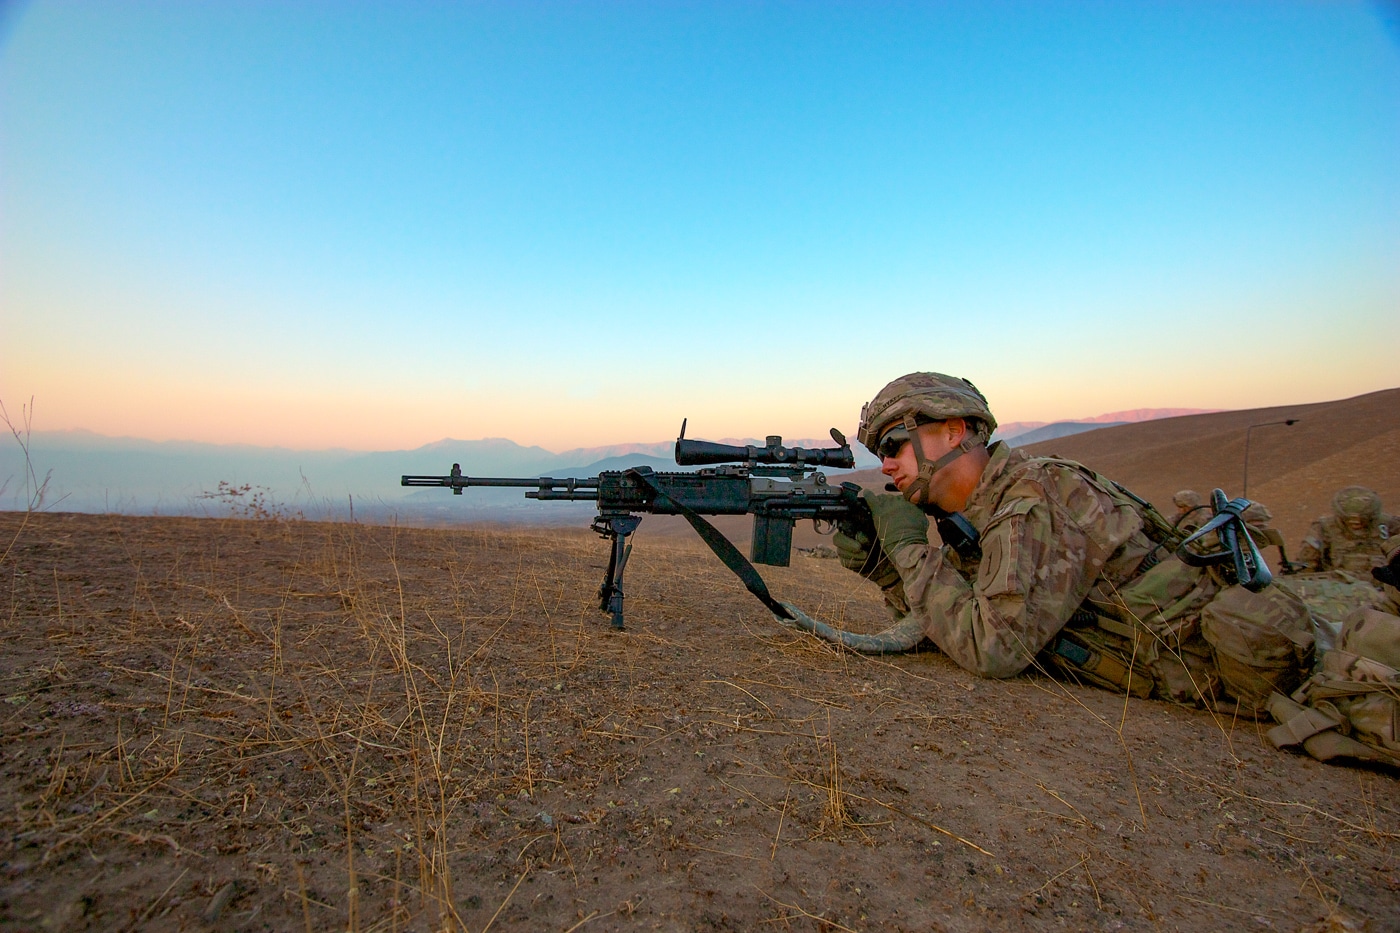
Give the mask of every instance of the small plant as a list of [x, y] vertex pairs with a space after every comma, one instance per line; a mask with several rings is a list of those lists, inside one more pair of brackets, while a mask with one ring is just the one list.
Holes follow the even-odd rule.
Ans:
[[[33, 465], [30, 449], [34, 409], [32, 397], [30, 403], [22, 406], [20, 424], [16, 425], [12, 420], [2, 401], [0, 401], [0, 418], [22, 450], [24, 465], [24, 478], [25, 512], [33, 512], [42, 510], [51, 477], [51, 471], [40, 480]], [[8, 478], [0, 488], [1, 493], [8, 487]]]
[[264, 486], [251, 484], [235, 485], [226, 481], [220, 481], [216, 490], [203, 492], [198, 498], [215, 502], [227, 507], [231, 517], [265, 521], [285, 522], [305, 519], [301, 511], [294, 511], [270, 497], [271, 490]]
[[[0, 401], [0, 419], [22, 449], [24, 464], [24, 493], [25, 499], [24, 518], [11, 539], [0, 554], [0, 563], [6, 559], [25, 528], [31, 515], [43, 509], [51, 476], [51, 470], [40, 481], [34, 468], [30, 450], [34, 405], [32, 396], [29, 404], [21, 407], [21, 423], [16, 427], [2, 401]], [[9, 479], [0, 484], [0, 496], [8, 489]]]

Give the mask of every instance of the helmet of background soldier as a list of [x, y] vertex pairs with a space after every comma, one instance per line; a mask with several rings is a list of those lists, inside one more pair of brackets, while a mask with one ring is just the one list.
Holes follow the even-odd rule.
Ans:
[[1363, 486], [1349, 486], [1339, 490], [1335, 495], [1332, 502], [1334, 513], [1341, 519], [1358, 518], [1365, 520], [1368, 525], [1374, 525], [1379, 522], [1381, 510], [1381, 502], [1377, 493]]
[[1173, 502], [1180, 511], [1185, 512], [1200, 507], [1203, 503], [1202, 496], [1194, 490], [1190, 489], [1182, 489], [1175, 493], [1173, 497]]
[[1247, 523], [1259, 527], [1266, 527], [1273, 519], [1272, 511], [1260, 502], [1252, 502], [1250, 506], [1245, 510], [1242, 516]]
[[894, 380], [884, 387], [863, 409], [856, 439], [874, 454], [884, 431], [911, 414], [923, 420], [940, 421], [961, 417], [977, 423], [976, 429], [986, 441], [995, 430], [997, 423], [984, 396], [970, 381], [957, 377], [931, 372], [920, 372], [906, 375]]

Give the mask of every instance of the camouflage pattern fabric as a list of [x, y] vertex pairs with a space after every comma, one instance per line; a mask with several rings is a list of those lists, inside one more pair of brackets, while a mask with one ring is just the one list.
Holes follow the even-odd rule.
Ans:
[[1276, 580], [1275, 585], [1288, 590], [1300, 598], [1314, 616], [1319, 651], [1331, 650], [1339, 637], [1343, 621], [1355, 611], [1370, 609], [1393, 613], [1400, 612], [1400, 607], [1368, 574], [1364, 576], [1338, 570], [1295, 574]]
[[[1212, 658], [1219, 652], [1201, 633], [1202, 611], [1222, 593], [1222, 585], [1207, 570], [1189, 567], [1170, 555], [1140, 575], [1137, 568], [1156, 546], [1144, 531], [1144, 518], [1135, 504], [1090, 470], [1070, 461], [1030, 457], [999, 442], [988, 449], [991, 457], [962, 514], [981, 533], [982, 561], [966, 565], [953, 550], [933, 544], [908, 546], [889, 556], [903, 577], [907, 598], [926, 636], [963, 668], [988, 677], [1010, 677], [1028, 668], [1082, 608], [1094, 619], [1070, 634], [1091, 639], [1090, 648], [1116, 652], [1152, 695], [1184, 702], [1210, 703], [1219, 696], [1221, 683]], [[1312, 639], [1306, 609], [1288, 594], [1250, 594], [1237, 587], [1227, 587], [1234, 605], [1222, 608], [1217, 628], [1229, 629], [1237, 618], [1250, 617], [1274, 636], [1273, 650], [1311, 658]], [[1103, 686], [1124, 686], [1121, 679], [1109, 676]], [[1301, 678], [1301, 667], [1293, 663], [1293, 685]], [[1234, 641], [1246, 644], [1254, 635], [1243, 632]]]
[[[1257, 544], [1264, 547], [1266, 541], [1272, 544], [1282, 544], [1282, 537], [1276, 533], [1270, 535], [1273, 513], [1261, 503], [1253, 502], [1242, 516]], [[1214, 516], [1214, 509], [1209, 505], [1199, 503], [1188, 508], [1183, 507], [1180, 500], [1183, 493], [1178, 493], [1174, 501], [1178, 506], [1178, 511], [1169, 519], [1175, 528], [1184, 534], [1188, 534], [1198, 529]], [[1275, 536], [1278, 540], [1272, 541]]]
[[1319, 670], [1290, 697], [1274, 694], [1268, 708], [1280, 725], [1266, 733], [1270, 742], [1279, 748], [1300, 747], [1319, 761], [1358, 760], [1400, 766], [1400, 616], [1371, 609], [1354, 611], [1343, 623], [1337, 648], [1324, 654]]
[[909, 415], [913, 415], [936, 421], [959, 417], [979, 421], [984, 439], [996, 431], [997, 423], [984, 396], [970, 381], [958, 377], [929, 372], [919, 372], [905, 375], [887, 384], [862, 410], [856, 440], [878, 456], [878, 442], [884, 430]]
[[1349, 530], [1337, 515], [1329, 514], [1314, 521], [1305, 537], [1297, 559], [1310, 571], [1340, 570], [1358, 574], [1368, 574], [1372, 568], [1384, 565], [1387, 561], [1386, 551], [1394, 546], [1392, 539], [1400, 529], [1400, 521], [1395, 517], [1382, 514], [1378, 522], [1359, 533]]
[[1190, 533], [1198, 528], [1211, 517], [1211, 509], [1204, 504], [1202, 496], [1193, 489], [1183, 489], [1174, 494], [1173, 501], [1176, 511], [1169, 519], [1175, 528], [1185, 533]]
[[[1034, 459], [999, 442], [989, 449], [990, 459], [962, 514], [980, 532], [983, 558], [979, 565], [965, 565], [954, 551], [933, 545], [907, 547], [890, 557], [902, 573], [909, 602], [924, 624], [925, 634], [962, 667], [984, 676], [1009, 677], [1023, 671], [1096, 589], [1099, 602], [1112, 607], [1117, 583], [1127, 580], [1154, 545], [1143, 532], [1143, 522], [1136, 510], [1120, 505], [1113, 496], [1065, 461]], [[1202, 572], [1180, 564], [1179, 578], [1166, 586], [1176, 600], [1194, 590]], [[1213, 594], [1213, 587], [1199, 597], [1202, 604]]]
[[1197, 530], [1212, 517], [1212, 509], [1208, 506], [1199, 506], [1190, 510], [1177, 512], [1169, 519], [1174, 527], [1182, 533], [1188, 535]]

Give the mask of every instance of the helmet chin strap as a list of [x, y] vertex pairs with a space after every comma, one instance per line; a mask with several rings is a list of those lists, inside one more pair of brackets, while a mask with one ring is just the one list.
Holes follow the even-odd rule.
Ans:
[[910, 442], [914, 452], [918, 469], [916, 476], [902, 493], [903, 497], [911, 503], [927, 509], [930, 505], [928, 498], [929, 489], [933, 476], [939, 471], [972, 450], [986, 446], [977, 434], [968, 432], [960, 443], [947, 453], [934, 461], [929, 461], [925, 456], [915, 430], [918, 424], [913, 414], [906, 414], [903, 424], [910, 434]]
[[[914, 429], [917, 425], [912, 416], [906, 416], [904, 423], [909, 433], [919, 468], [917, 476], [902, 493], [906, 500], [932, 515], [943, 543], [953, 549], [966, 564], [978, 564], [982, 558], [979, 533], [960, 512], [949, 512], [927, 500], [930, 484], [934, 474], [972, 450], [986, 447], [978, 434], [972, 433], [964, 437], [962, 442], [936, 461], [928, 462], [924, 455]], [[891, 491], [896, 491], [897, 487], [892, 484], [886, 487]]]

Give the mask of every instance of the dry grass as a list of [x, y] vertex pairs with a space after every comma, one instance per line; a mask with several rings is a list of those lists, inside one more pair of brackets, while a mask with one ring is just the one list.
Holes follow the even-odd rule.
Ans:
[[[379, 930], [840, 929], [1230, 928], [1256, 918], [1279, 930], [1338, 919], [1382, 923], [1400, 913], [1395, 776], [1327, 767], [1262, 747], [1255, 726], [1034, 679], [980, 682], [933, 654], [867, 660], [777, 626], [698, 541], [640, 534], [628, 571], [629, 632], [613, 633], [594, 602], [606, 544], [584, 530], [411, 529], [303, 522], [1, 514], [0, 539], [15, 541], [0, 567], [3, 883], [0, 928], [182, 929], [194, 927]], [[834, 622], [870, 632], [884, 623], [874, 595], [832, 561], [798, 560], [793, 568], [764, 570], [775, 592]]]

